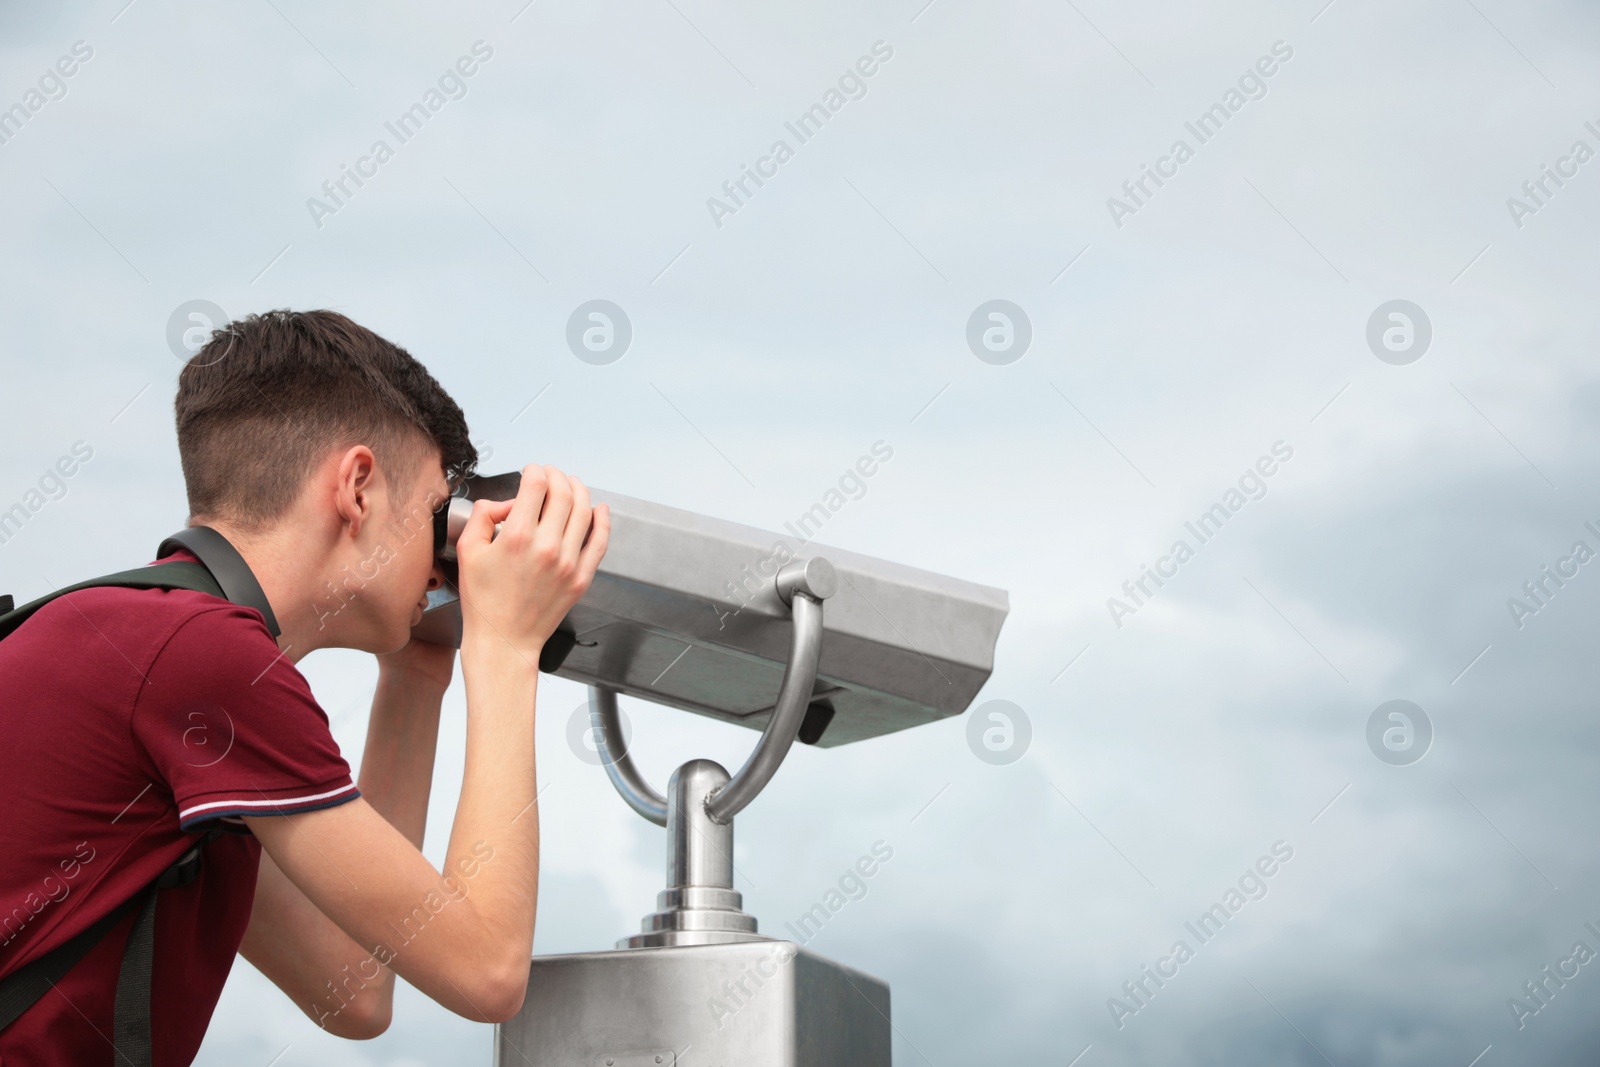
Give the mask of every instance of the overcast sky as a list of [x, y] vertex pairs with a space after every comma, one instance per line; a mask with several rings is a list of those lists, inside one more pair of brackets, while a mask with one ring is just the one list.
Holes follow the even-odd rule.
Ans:
[[[765, 931], [801, 915], [880, 839], [895, 856], [810, 946], [891, 983], [897, 1064], [1498, 1065], [1580, 1063], [1600, 1048], [1600, 964], [1565, 963], [1578, 940], [1600, 952], [1596, 712], [1600, 566], [1572, 549], [1600, 550], [1600, 397], [1594, 244], [1600, 201], [1600, 13], [1581, 3], [1456, 0], [1116, 5], [1105, 0], [741, 5], [718, 0], [526, 0], [412, 6], [146, 0], [30, 5], [0, 2], [0, 107], [23, 106], [0, 145], [0, 325], [7, 445], [0, 453], [0, 507], [42, 505], [0, 549], [0, 587], [20, 597], [144, 561], [186, 515], [170, 410], [178, 369], [168, 324], [192, 300], [238, 315], [278, 307], [339, 309], [420, 357], [466, 409], [490, 472], [552, 462], [604, 488], [773, 530], [808, 508], [880, 439], [894, 454], [818, 540], [1009, 590], [1011, 609], [981, 703], [1009, 700], [1027, 715], [1032, 742], [998, 766], [973, 753], [963, 717], [839, 749], [797, 751], [737, 824], [739, 888]], [[660, 889], [664, 834], [631, 813], [564, 739], [580, 687], [546, 679], [538, 718], [544, 847], [537, 952], [603, 949], [636, 929]], [[365, 1045], [326, 1037], [242, 959], [229, 980], [199, 1063], [297, 1066], [489, 1063], [491, 1034], [403, 988], [391, 1031]], [[752, 732], [626, 700], [643, 769], [655, 783], [692, 756], [742, 763]], [[376, 667], [362, 654], [326, 651], [300, 663], [354, 765]], [[426, 851], [441, 858], [460, 782], [464, 705], [459, 681], [448, 696]], [[620, 360], [591, 364], [568, 348], [568, 317], [596, 298], [623, 308], [633, 336]], [[1187, 929], [1275, 848], [1289, 854], [1206, 943]], [[968, 321], [989, 300], [1015, 304], [1010, 349], [968, 345]], [[51, 498], [28, 494], [77, 441], [94, 454]], [[1537, 1013], [1523, 986], [1546, 967], [1579, 970]], [[1177, 972], [1141, 1001], [1123, 991], [1148, 966]], [[803, 140], [786, 126], [820, 102], [829, 118]], [[1186, 527], [1219, 503], [1226, 518], [1203, 539]], [[420, 102], [421, 129], [388, 129]]]

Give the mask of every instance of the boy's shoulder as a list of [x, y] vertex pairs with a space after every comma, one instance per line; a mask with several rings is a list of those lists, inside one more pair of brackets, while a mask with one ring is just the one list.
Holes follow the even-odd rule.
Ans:
[[[44, 605], [0, 644], [0, 669], [11, 683], [28, 690], [29, 682], [78, 688], [85, 683], [121, 691], [147, 683], [154, 664], [171, 645], [181, 649], [182, 664], [162, 664], [183, 671], [216, 660], [208, 665], [233, 664], [249, 679], [281, 654], [260, 611], [202, 592], [186, 589], [95, 586], [65, 594]], [[181, 552], [163, 559], [195, 561], [189, 553]]]

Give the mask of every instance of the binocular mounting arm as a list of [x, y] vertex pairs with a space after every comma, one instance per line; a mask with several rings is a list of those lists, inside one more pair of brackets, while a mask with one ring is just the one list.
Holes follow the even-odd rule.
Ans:
[[667, 820], [667, 800], [643, 779], [626, 750], [614, 752], [611, 738], [621, 743], [622, 737], [616, 690], [592, 684], [589, 689], [591, 728], [607, 774], [619, 794], [632, 809], [652, 823], [665, 827]]
[[[837, 593], [837, 572], [825, 558], [792, 561], [781, 569], [773, 581], [780, 598], [790, 607], [793, 626], [790, 653], [772, 716], [747, 761], [726, 785], [712, 792], [705, 800], [705, 813], [713, 823], [726, 824], [753, 801], [776, 772], [792, 746], [810, 703], [820, 654], [823, 629], [823, 600]], [[624, 747], [623, 751], [616, 691], [602, 686], [590, 686], [591, 723], [608, 777], [627, 804], [642, 816], [658, 826], [667, 826], [669, 801], [645, 782]]]

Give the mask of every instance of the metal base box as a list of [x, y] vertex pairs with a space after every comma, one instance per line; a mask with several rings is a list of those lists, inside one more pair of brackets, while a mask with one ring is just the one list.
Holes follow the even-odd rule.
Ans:
[[886, 983], [808, 951], [789, 941], [758, 940], [735, 943], [635, 949], [533, 958], [526, 1000], [517, 1017], [495, 1028], [496, 1067], [891, 1067], [890, 996]]

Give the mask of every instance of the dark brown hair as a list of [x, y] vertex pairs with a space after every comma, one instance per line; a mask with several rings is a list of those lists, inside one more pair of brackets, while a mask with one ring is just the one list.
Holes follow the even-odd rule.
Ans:
[[192, 517], [215, 516], [255, 529], [279, 519], [293, 503], [315, 465], [333, 448], [361, 443], [371, 447], [393, 492], [404, 495], [413, 487], [429, 444], [439, 450], [444, 472], [452, 481], [471, 473], [478, 459], [461, 409], [418, 361], [405, 351], [337, 312], [275, 310], [249, 316], [216, 330], [180, 373], [175, 404], [177, 439]]

